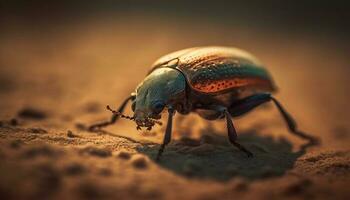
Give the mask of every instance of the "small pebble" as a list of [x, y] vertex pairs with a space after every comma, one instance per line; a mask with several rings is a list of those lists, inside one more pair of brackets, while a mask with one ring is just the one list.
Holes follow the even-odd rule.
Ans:
[[132, 159], [131, 162], [134, 167], [138, 169], [145, 169], [149, 166], [148, 165], [147, 161], [144, 156], [139, 155], [135, 155]]
[[85, 173], [86, 171], [85, 167], [82, 165], [78, 163], [73, 163], [69, 164], [69, 165], [65, 167], [64, 172], [65, 174], [74, 176], [75, 175], [80, 175]]
[[17, 119], [14, 118], [10, 120], [10, 125], [15, 126], [19, 125], [18, 124], [18, 123]]
[[18, 112], [18, 116], [22, 118], [33, 119], [38, 120], [42, 120], [48, 117], [47, 116], [43, 111], [33, 108], [25, 108], [23, 109]]
[[73, 133], [71, 130], [68, 130], [67, 133], [67, 137], [72, 138], [74, 138], [78, 136], [74, 134]]
[[87, 128], [85, 124], [81, 123], [76, 123], [75, 126], [77, 129], [82, 130], [87, 130]]
[[111, 151], [109, 149], [101, 148], [91, 147], [87, 147], [85, 148], [80, 150], [80, 152], [84, 154], [85, 153], [89, 154], [93, 156], [101, 157], [103, 158], [108, 157], [112, 155]]
[[118, 158], [126, 160], [129, 160], [131, 157], [130, 153], [123, 151], [122, 151], [118, 153], [117, 156]]
[[27, 130], [31, 133], [41, 134], [45, 134], [48, 132], [44, 129], [40, 128], [30, 128]]

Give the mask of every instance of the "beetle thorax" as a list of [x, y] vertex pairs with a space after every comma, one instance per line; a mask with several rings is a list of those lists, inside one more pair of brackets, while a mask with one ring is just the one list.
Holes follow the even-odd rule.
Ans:
[[155, 70], [146, 77], [143, 82], [139, 84], [136, 90], [136, 98], [134, 102], [134, 114], [135, 120], [138, 126], [149, 127], [154, 125], [151, 119], [159, 119], [162, 111], [168, 106], [174, 103], [179, 100], [178, 97], [185, 91], [186, 83], [185, 77], [178, 70], [170, 68], [160, 68]]

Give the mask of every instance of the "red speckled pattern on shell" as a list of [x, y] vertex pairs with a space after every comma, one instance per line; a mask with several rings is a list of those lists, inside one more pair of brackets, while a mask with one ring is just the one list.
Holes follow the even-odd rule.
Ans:
[[176, 68], [184, 74], [190, 86], [196, 91], [206, 93], [222, 93], [231, 89], [244, 88], [244, 89], [261, 90], [268, 92], [274, 91], [274, 87], [273, 82], [269, 74], [265, 69], [261, 67], [262, 65], [254, 56], [240, 49], [224, 47], [199, 47], [195, 48], [185, 49], [163, 56], [155, 62], [153, 70], [160, 67], [169, 67]]

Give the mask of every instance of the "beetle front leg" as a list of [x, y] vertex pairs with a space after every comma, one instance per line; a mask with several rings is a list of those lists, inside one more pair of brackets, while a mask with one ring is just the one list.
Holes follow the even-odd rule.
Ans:
[[[88, 129], [89, 131], [93, 131], [100, 128], [108, 126], [113, 124], [119, 119], [119, 115], [115, 114], [114, 114], [110, 117], [112, 118], [108, 121], [97, 123], [89, 126]], [[129, 101], [134, 99], [135, 97], [135, 95], [131, 95], [123, 101], [123, 102], [118, 109], [118, 112], [122, 113], [124, 110], [126, 106]]]
[[171, 107], [169, 107], [168, 110], [168, 118], [167, 125], [164, 137], [163, 142], [159, 150], [157, 155], [156, 160], [159, 161], [162, 154], [166, 145], [171, 141], [172, 128], [173, 116], [175, 112], [173, 108]]

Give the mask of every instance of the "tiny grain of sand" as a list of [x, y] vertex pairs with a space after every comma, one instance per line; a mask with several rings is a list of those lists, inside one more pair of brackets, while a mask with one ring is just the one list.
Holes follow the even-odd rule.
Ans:
[[[278, 44], [270, 33], [240, 32], [226, 28], [216, 33], [204, 34], [193, 42], [198, 29], [206, 29], [199, 25], [187, 28], [185, 33], [160, 21], [154, 23], [163, 23], [164, 34], [175, 40], [168, 41], [152, 28], [156, 24], [147, 24], [143, 26], [133, 26], [136, 21], [110, 26], [87, 24], [72, 28], [71, 32], [50, 33], [47, 38], [33, 37], [30, 33], [19, 40], [15, 34], [1, 37], [0, 111], [0, 199], [223, 199], [350, 199], [350, 154], [349, 147], [350, 137], [349, 114], [346, 110], [349, 98], [347, 77], [349, 70], [346, 66], [348, 58], [335, 49], [320, 43], [314, 37], [282, 36]], [[147, 72], [148, 66], [158, 57], [170, 51], [209, 42], [239, 46], [250, 50], [266, 63], [280, 89], [277, 97], [295, 117], [301, 129], [321, 139], [322, 145], [314, 147], [305, 146], [305, 141], [289, 134], [279, 114], [273, 106], [266, 105], [235, 121], [239, 135], [239, 141], [256, 154], [254, 158], [249, 159], [227, 142], [224, 121], [206, 122], [195, 115], [183, 116], [176, 115], [173, 140], [166, 149], [161, 162], [157, 163], [154, 159], [162, 139], [164, 127], [159, 127], [149, 132], [138, 132], [131, 121], [120, 121], [115, 125], [97, 132], [84, 131], [86, 124], [108, 119], [110, 113], [104, 109], [107, 104], [117, 107], [124, 97], [130, 93]], [[128, 29], [125, 24], [134, 28]], [[146, 38], [142, 33], [148, 33]]]

